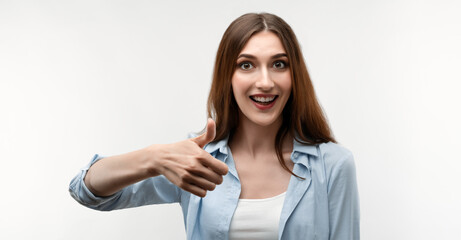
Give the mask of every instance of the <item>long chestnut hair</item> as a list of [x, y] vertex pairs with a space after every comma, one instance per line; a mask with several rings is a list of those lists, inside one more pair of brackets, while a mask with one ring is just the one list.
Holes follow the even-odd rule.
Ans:
[[236, 65], [237, 58], [244, 46], [254, 34], [264, 31], [271, 31], [279, 37], [287, 54], [290, 66], [292, 85], [291, 94], [282, 112], [283, 122], [276, 135], [274, 145], [278, 159], [282, 167], [293, 175], [299, 177], [286, 166], [282, 153], [282, 146], [283, 140], [289, 132], [300, 143], [311, 145], [328, 142], [336, 142], [315, 93], [298, 41], [291, 27], [282, 19], [275, 15], [267, 13], [249, 13], [241, 16], [232, 22], [223, 35], [217, 52], [212, 83], [208, 99], [207, 110], [208, 116], [216, 121], [216, 136], [214, 141], [218, 141], [232, 135], [239, 123], [239, 108], [234, 97], [231, 84]]

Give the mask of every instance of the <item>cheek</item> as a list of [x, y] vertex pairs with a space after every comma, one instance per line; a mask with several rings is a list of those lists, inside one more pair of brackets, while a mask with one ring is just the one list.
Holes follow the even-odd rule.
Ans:
[[232, 88], [234, 95], [234, 96], [238, 97], [242, 95], [245, 95], [246, 91], [249, 89], [248, 82], [248, 81], [237, 74], [234, 74], [231, 82], [232, 84]]
[[290, 93], [292, 88], [292, 83], [291, 74], [289, 73], [284, 76], [283, 77], [279, 83], [280, 88], [286, 93]]

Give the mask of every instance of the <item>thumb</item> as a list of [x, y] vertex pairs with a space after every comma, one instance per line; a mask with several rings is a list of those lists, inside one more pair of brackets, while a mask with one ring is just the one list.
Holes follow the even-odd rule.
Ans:
[[197, 137], [190, 139], [199, 145], [202, 148], [207, 144], [212, 141], [213, 141], [216, 135], [216, 125], [214, 120], [210, 118], [208, 118], [206, 128], [206, 132], [201, 135]]

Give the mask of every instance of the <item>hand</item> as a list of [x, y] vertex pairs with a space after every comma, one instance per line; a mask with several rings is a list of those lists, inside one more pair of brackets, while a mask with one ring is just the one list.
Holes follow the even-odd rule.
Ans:
[[213, 191], [217, 184], [221, 184], [223, 180], [222, 176], [227, 174], [228, 168], [226, 164], [210, 155], [209, 153], [202, 149], [206, 144], [210, 142], [215, 138], [216, 130], [216, 126], [214, 120], [208, 118], [206, 132], [199, 136], [176, 143], [163, 145], [158, 151], [161, 152], [159, 160], [161, 163], [158, 172], [166, 177], [170, 181], [182, 189], [200, 197], [205, 197], [207, 191]]

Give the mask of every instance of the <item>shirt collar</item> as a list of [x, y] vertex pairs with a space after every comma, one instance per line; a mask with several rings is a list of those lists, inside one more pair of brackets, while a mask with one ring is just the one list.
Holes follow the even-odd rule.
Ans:
[[[212, 153], [219, 150], [219, 152], [223, 154], [228, 155], [228, 147], [227, 149], [229, 136], [228, 136], [223, 139], [219, 141], [216, 142], [212, 142], [206, 145], [204, 149], [211, 154]], [[316, 145], [309, 145], [303, 144], [294, 139], [293, 142], [293, 153], [302, 153], [314, 156], [318, 156]]]
[[297, 152], [306, 154], [318, 157], [317, 146], [315, 145], [309, 145], [303, 144], [294, 139], [293, 142], [293, 153]]
[[228, 151], [227, 149], [229, 136], [228, 136], [223, 139], [219, 141], [215, 142], [212, 142], [208, 144], [203, 149], [211, 154], [219, 150], [222, 154], [228, 155]]

